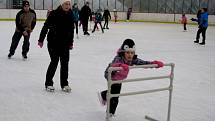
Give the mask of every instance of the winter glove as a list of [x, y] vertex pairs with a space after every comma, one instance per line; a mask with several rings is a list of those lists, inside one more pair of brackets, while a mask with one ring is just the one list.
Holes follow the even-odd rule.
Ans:
[[115, 67], [121, 67], [124, 69], [122, 70], [116, 71], [112, 76], [112, 80], [124, 80], [126, 77], [127, 79], [127, 77], [129, 70], [129, 66], [126, 64], [119, 63], [115, 63], [110, 66]]
[[38, 45], [41, 49], [43, 46], [43, 42], [39, 42], [38, 40]]
[[157, 64], [157, 67], [155, 68], [159, 68], [164, 66], [164, 63], [160, 61], [154, 60], [156, 61], [152, 61], [151, 64]]

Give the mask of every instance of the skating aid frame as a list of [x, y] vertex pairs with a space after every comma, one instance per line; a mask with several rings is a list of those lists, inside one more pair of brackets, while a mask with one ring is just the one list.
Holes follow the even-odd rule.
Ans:
[[[125, 96], [141, 94], [157, 92], [162, 91], [169, 90], [169, 95], [168, 108], [167, 117], [167, 121], [170, 121], [171, 106], [172, 96], [173, 86], [174, 70], [175, 64], [173, 63], [167, 63], [169, 64], [164, 64], [164, 66], [170, 66], [171, 68], [170, 72], [171, 71], [169, 75], [159, 76], [152, 77], [140, 78], [130, 79], [115, 81], [111, 80], [111, 75], [112, 71], [117, 71], [122, 70], [122, 67], [110, 67], [108, 70], [108, 83], [107, 100], [107, 106], [106, 117], [106, 121], [110, 121], [109, 113], [110, 105], [110, 99], [113, 97]], [[124, 93], [116, 94], [111, 94], [111, 85], [113, 84], [131, 82], [140, 81], [149, 80], [162, 79], [166, 79], [164, 78], [169, 78], [170, 80], [169, 86], [167, 87], [154, 89], [141, 91], [133, 92]], [[129, 66], [129, 69], [142, 68], [156, 68], [157, 66], [156, 64], [152, 64], [150, 65], [143, 65], [133, 66]], [[158, 121], [158, 120], [146, 115], [145, 118], [146, 119], [150, 121]]]

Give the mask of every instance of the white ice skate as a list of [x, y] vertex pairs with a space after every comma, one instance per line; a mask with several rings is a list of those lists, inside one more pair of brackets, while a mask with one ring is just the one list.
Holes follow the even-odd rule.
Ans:
[[115, 117], [116, 117], [114, 114], [110, 113], [108, 113], [108, 118], [106, 115], [106, 120], [109, 119], [110, 120], [114, 118]]
[[47, 86], [46, 89], [46, 91], [50, 92], [54, 92], [55, 88], [52, 86]]
[[64, 86], [62, 89], [62, 91], [70, 93], [68, 92], [71, 92], [71, 88], [68, 86]]
[[104, 100], [103, 99], [101, 95], [101, 92], [97, 92], [97, 93], [99, 100], [100, 104], [103, 106], [107, 105], [106, 104], [106, 101]]

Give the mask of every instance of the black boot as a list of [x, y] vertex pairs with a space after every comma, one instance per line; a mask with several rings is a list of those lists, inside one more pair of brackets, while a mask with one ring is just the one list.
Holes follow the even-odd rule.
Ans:
[[23, 58], [23, 59], [27, 59], [27, 54], [22, 54]]
[[199, 43], [199, 40], [195, 40], [197, 41], [194, 41], [194, 43]]
[[200, 42], [202, 43], [198, 43], [201, 45], [205, 45], [205, 42]]
[[10, 53], [9, 53], [8, 55], [8, 59], [9, 59], [14, 55]]

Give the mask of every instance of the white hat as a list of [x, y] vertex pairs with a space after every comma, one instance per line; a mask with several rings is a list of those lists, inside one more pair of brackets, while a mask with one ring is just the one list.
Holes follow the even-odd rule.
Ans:
[[66, 2], [71, 2], [71, 0], [59, 0], [61, 5]]

